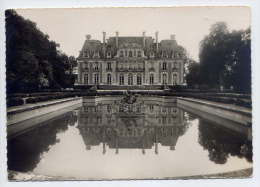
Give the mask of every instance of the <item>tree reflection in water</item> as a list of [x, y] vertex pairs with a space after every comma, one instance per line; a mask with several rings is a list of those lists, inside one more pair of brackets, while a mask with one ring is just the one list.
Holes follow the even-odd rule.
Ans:
[[234, 156], [238, 156], [240, 158], [245, 158], [250, 162], [252, 162], [252, 142], [247, 140], [247, 138], [240, 134], [232, 132], [227, 129], [211, 123], [201, 119], [199, 121], [199, 142], [203, 147], [204, 149], [208, 150], [209, 154], [209, 159], [215, 163], [218, 164], [224, 164], [226, 163], [229, 156], [230, 155]]
[[57, 139], [57, 134], [65, 131], [68, 129], [68, 125], [74, 125], [77, 119], [77, 117], [74, 112], [70, 112], [63, 115], [56, 119], [51, 120], [53, 121], [46, 122], [46, 124], [29, 131], [12, 139], [8, 140], [7, 148], [8, 152], [7, 151], [8, 159], [8, 169], [11, 170], [21, 171], [23, 172], [32, 171], [36, 167], [40, 160], [41, 155], [45, 152], [48, 152], [51, 145], [53, 145], [59, 142], [59, 139]]

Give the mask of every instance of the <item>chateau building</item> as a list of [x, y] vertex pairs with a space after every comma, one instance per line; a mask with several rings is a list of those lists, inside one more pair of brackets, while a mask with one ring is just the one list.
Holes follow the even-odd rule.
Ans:
[[146, 36], [144, 31], [142, 36], [127, 37], [129, 36], [119, 36], [119, 32], [116, 32], [116, 36], [110, 37], [106, 40], [106, 33], [103, 31], [103, 42], [91, 39], [90, 35], [87, 36], [79, 56], [77, 59], [78, 65], [78, 85], [93, 85], [126, 86], [159, 85], [183, 85], [184, 63], [186, 59], [185, 50], [182, 46], [178, 45], [173, 34], [169, 39], [158, 41], [158, 32], [155, 33], [155, 39], [150, 36]]

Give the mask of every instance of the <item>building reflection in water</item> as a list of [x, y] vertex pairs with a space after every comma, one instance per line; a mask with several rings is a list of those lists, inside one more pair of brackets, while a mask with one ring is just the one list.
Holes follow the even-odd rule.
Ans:
[[78, 119], [78, 126], [80, 133], [82, 136], [87, 150], [91, 150], [91, 146], [103, 145], [103, 154], [105, 154], [107, 149], [115, 149], [115, 153], [118, 154], [120, 149], [141, 149], [144, 155], [146, 149], [154, 149], [155, 154], [159, 154], [158, 145], [159, 143], [163, 146], [168, 146], [170, 150], [175, 150], [175, 148], [178, 138], [184, 134], [187, 128], [184, 118], [184, 112], [175, 105], [177, 104], [172, 101], [163, 98], [159, 99], [158, 98], [154, 99], [152, 97], [139, 99], [140, 102], [132, 104], [121, 103], [111, 97], [110, 99], [99, 101], [94, 98], [85, 98], [84, 100], [83, 107], [79, 110]]

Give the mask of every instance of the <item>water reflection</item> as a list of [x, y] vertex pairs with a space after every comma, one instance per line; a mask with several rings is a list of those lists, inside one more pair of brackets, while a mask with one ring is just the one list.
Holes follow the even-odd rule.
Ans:
[[69, 125], [74, 125], [77, 119], [75, 112], [70, 112], [50, 121], [46, 123], [48, 124], [43, 124], [39, 127], [29, 131], [28, 133], [25, 133], [8, 141], [7, 147], [8, 151], [7, 155], [8, 157], [8, 169], [26, 172], [31, 171], [35, 168], [40, 161], [41, 160], [41, 156], [44, 152], [48, 152], [51, 146], [59, 143], [59, 139], [57, 139], [57, 134], [63, 132], [67, 130]]
[[250, 162], [252, 162], [252, 142], [247, 140], [247, 138], [241, 134], [235, 133], [229, 130], [213, 124], [201, 119], [199, 121], [199, 142], [203, 147], [204, 149], [208, 150], [209, 154], [209, 159], [215, 163], [218, 164], [225, 164], [230, 155], [233, 156], [237, 156], [240, 158], [245, 158]]
[[252, 149], [251, 142], [242, 135], [210, 122], [206, 121], [202, 118], [179, 108], [173, 98], [161, 97], [138, 97], [136, 101], [129, 104], [122, 102], [122, 97], [90, 97], [84, 99], [83, 107], [46, 122], [40, 126], [14, 138], [8, 141], [8, 169], [26, 172], [31, 171], [35, 173], [44, 175], [72, 177], [83, 179], [97, 179], [104, 178], [108, 179], [137, 178], [157, 178], [216, 173], [224, 172], [247, 168], [252, 166]]
[[93, 99], [85, 99], [83, 106], [79, 111], [78, 118], [79, 116], [78, 125], [79, 131], [83, 138], [87, 150], [91, 150], [91, 146], [96, 146], [103, 143], [103, 154], [106, 154], [106, 148], [115, 149], [115, 153], [118, 154], [120, 149], [141, 149], [144, 155], [146, 149], [154, 149], [155, 154], [158, 154], [158, 144], [164, 146], [168, 146], [170, 150], [175, 150], [175, 148], [178, 138], [184, 134], [187, 129], [187, 124], [184, 118], [184, 114], [183, 110], [179, 109], [174, 102], [164, 102], [164, 99], [159, 100], [148, 100], [142, 99], [141, 101], [134, 104], [121, 103], [116, 100], [96, 101], [94, 97]]

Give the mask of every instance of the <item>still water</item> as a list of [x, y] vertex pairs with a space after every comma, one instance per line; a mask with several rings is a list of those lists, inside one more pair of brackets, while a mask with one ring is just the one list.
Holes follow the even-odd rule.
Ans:
[[69, 112], [14, 138], [8, 140], [8, 169], [23, 172], [32, 172], [36, 174], [50, 176], [61, 176], [68, 179], [125, 179], [129, 178], [136, 179], [161, 178], [188, 176], [219, 173], [243, 169], [252, 167], [252, 148], [251, 143], [245, 136], [203, 119], [188, 112], [176, 105], [174, 98], [156, 97], [141, 97], [131, 103], [125, 103], [121, 97], [90, 97], [84, 99], [83, 106], [73, 111]]

